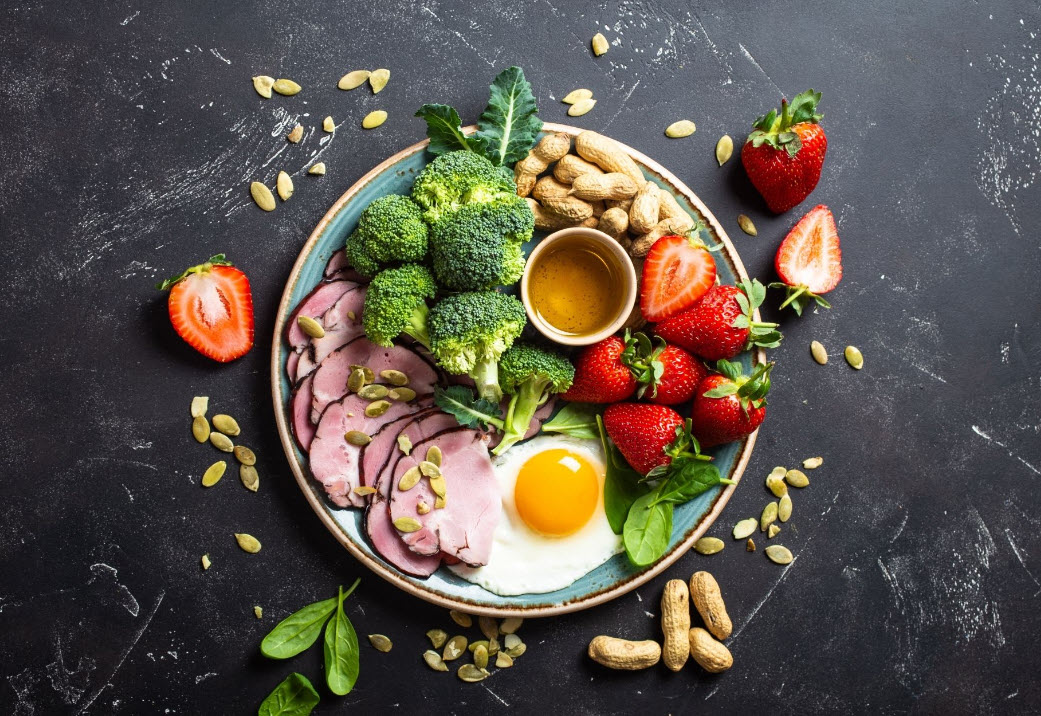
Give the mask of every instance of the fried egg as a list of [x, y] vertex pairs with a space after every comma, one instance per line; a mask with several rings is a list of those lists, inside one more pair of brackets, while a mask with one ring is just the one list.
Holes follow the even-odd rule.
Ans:
[[492, 461], [502, 497], [503, 517], [496, 530], [488, 565], [476, 569], [456, 564], [450, 569], [465, 579], [503, 596], [556, 591], [569, 585], [623, 549], [621, 537], [612, 532], [603, 507], [605, 460], [600, 442], [553, 435], [541, 435], [514, 447]]

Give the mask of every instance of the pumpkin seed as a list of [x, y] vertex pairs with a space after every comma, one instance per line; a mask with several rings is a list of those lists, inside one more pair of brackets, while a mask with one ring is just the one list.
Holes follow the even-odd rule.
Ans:
[[468, 614], [455, 610], [450, 610], [449, 613], [450, 618], [458, 625], [464, 628], [470, 628], [472, 625], [472, 617]]
[[760, 530], [764, 532], [766, 531], [768, 526], [774, 522], [777, 518], [778, 512], [778, 504], [775, 502], [769, 502], [764, 509], [760, 518]]
[[442, 452], [439, 447], [435, 445], [428, 449], [426, 455], [426, 461], [440, 467], [442, 463]]
[[608, 42], [605, 36], [601, 33], [598, 33], [593, 36], [591, 43], [592, 50], [595, 56], [601, 56], [607, 52], [609, 48]]
[[407, 375], [400, 371], [392, 369], [386, 369], [381, 371], [380, 372], [380, 376], [386, 380], [391, 385], [399, 387], [408, 385], [409, 379]]
[[323, 121], [323, 130], [328, 133], [332, 133], [335, 129], [335, 124], [333, 119], [331, 116], [327, 116]]
[[279, 196], [283, 201], [287, 201], [292, 195], [294, 191], [294, 187], [293, 182], [289, 174], [284, 171], [280, 171], [276, 180], [276, 189]]
[[779, 526], [775, 524], [771, 524], [768, 529], [767, 533], [768, 539], [771, 539], [777, 535], [781, 530]]
[[321, 176], [326, 174], [326, 166], [324, 162], [320, 162], [315, 164], [308, 169], [308, 174]]
[[665, 131], [665, 135], [670, 138], [684, 138], [693, 134], [696, 130], [696, 126], [694, 122], [689, 120], [680, 120], [669, 125]]
[[[446, 497], [446, 483], [443, 475], [439, 475], [437, 476], [429, 477], [429, 481], [431, 489], [437, 497], [442, 499]], [[434, 507], [437, 507], [436, 502]]]
[[190, 411], [192, 419], [199, 417], [205, 416], [208, 408], [208, 397], [198, 396], [192, 399]]
[[714, 537], [704, 537], [696, 541], [694, 547], [695, 551], [703, 555], [711, 555], [719, 552], [723, 550], [725, 546], [722, 540]]
[[779, 475], [772, 473], [766, 478], [766, 488], [776, 497], [780, 497], [787, 493], [787, 486], [784, 480], [783, 474]]
[[746, 552], [754, 552], [756, 549], [756, 547], [753, 539], [749, 538], [746, 543]]
[[384, 385], [376, 384], [370, 384], [365, 386], [360, 390], [358, 392], [359, 397], [368, 400], [377, 400], [387, 397], [389, 391]]
[[325, 330], [321, 323], [312, 317], [300, 314], [297, 318], [298, 325], [305, 334], [313, 338], [321, 338], [325, 336]]
[[786, 494], [779, 499], [778, 510], [778, 519], [783, 523], [788, 521], [791, 517], [793, 505], [790, 495]]
[[728, 135], [723, 135], [717, 142], [715, 150], [715, 155], [719, 166], [721, 166], [731, 158], [734, 146], [732, 138]]
[[369, 486], [360, 485], [353, 488], [353, 492], [358, 495], [363, 496], [374, 494], [376, 491], [375, 487]]
[[446, 505], [446, 498], [443, 496], [436, 496], [434, 504], [434, 509], [443, 509]]
[[339, 80], [337, 85], [340, 90], [351, 90], [363, 85], [368, 79], [371, 73], [367, 70], [356, 70], [348, 73]]
[[259, 474], [255, 467], [248, 465], [240, 465], [239, 473], [242, 484], [250, 491], [257, 492], [259, 485]]
[[409, 455], [413, 447], [410, 439], [407, 434], [402, 433], [397, 438], [397, 446], [402, 453], [407, 456]]
[[397, 486], [398, 490], [403, 491], [408, 491], [417, 485], [421, 479], [422, 476], [420, 471], [415, 465], [406, 471], [401, 477]]
[[243, 445], [236, 445], [233, 450], [234, 455], [242, 465], [249, 465], [251, 466], [256, 464], [256, 455], [251, 449]]
[[230, 416], [225, 414], [219, 414], [212, 417], [212, 423], [215, 428], [222, 433], [229, 436], [236, 436], [240, 434], [241, 430], [236, 420]]
[[431, 510], [430, 505], [424, 501], [418, 501], [416, 506], [416, 510], [419, 515], [423, 515], [428, 514]]
[[526, 651], [526, 646], [516, 634], [507, 634], [504, 638], [503, 646], [506, 653], [511, 657], [515, 659], [521, 655]]
[[376, 110], [363, 117], [362, 126], [365, 129], [373, 129], [382, 125], [386, 120], [388, 116], [387, 112], [382, 110]]
[[451, 661], [460, 657], [466, 650], [467, 644], [467, 640], [465, 636], [460, 635], [452, 637], [447, 643], [442, 654], [443, 661]]
[[505, 651], [500, 651], [496, 656], [495, 666], [499, 668], [508, 668], [514, 665], [513, 659]]
[[390, 402], [386, 400], [376, 400], [368, 405], [365, 409], [364, 412], [367, 417], [378, 417], [384, 415], [390, 407]]
[[208, 570], [211, 566], [211, 562], [210, 558], [208, 554], [204, 554], [201, 558], [201, 565], [204, 570]]
[[519, 629], [523, 622], [523, 618], [517, 617], [509, 617], [500, 622], [499, 631], [503, 634], [513, 634]]
[[495, 638], [490, 638], [487, 643], [487, 648], [489, 657], [495, 656], [499, 652], [500, 648], [499, 641]]
[[495, 619], [481, 615], [478, 619], [479, 627], [483, 635], [490, 640], [498, 637], [499, 631], [498, 625]]
[[360, 391], [365, 384], [365, 376], [363, 371], [359, 369], [354, 369], [348, 378], [347, 385], [348, 390], [355, 392]]
[[365, 383], [373, 383], [375, 380], [375, 375], [372, 370], [372, 369], [367, 366], [354, 364], [350, 366], [351, 370], [361, 370], [364, 376]]
[[192, 426], [192, 433], [197, 442], [204, 443], [208, 440], [211, 432], [209, 423], [204, 416], [198, 416], [193, 419]]
[[405, 387], [393, 388], [388, 392], [388, 396], [392, 401], [408, 403], [416, 398], [416, 392], [410, 388]]
[[420, 462], [418, 466], [423, 475], [429, 478], [441, 477], [442, 475], [439, 467], [433, 463], [424, 460]]
[[567, 113], [569, 116], [576, 117], [582, 116], [591, 111], [597, 102], [597, 100], [589, 98], [578, 101], [570, 107]]
[[819, 341], [813, 340], [810, 345], [811, 355], [818, 364], [825, 365], [828, 361], [828, 355], [824, 346]]
[[440, 649], [445, 643], [447, 639], [447, 634], [444, 630], [437, 629], [426, 631], [426, 635], [430, 640], [435, 649]]
[[421, 523], [416, 519], [409, 517], [400, 517], [392, 522], [397, 530], [403, 533], [411, 533], [420, 530], [422, 527]]
[[352, 310], [348, 310], [346, 314], [349, 320], [354, 321], [355, 321], [357, 317], [356, 313]]
[[739, 214], [737, 218], [737, 222], [742, 231], [748, 235], [753, 237], [757, 236], [757, 230], [752, 220], [747, 215]]
[[380, 652], [387, 653], [391, 651], [393, 645], [391, 640], [383, 634], [370, 634], [368, 637], [370, 644]]
[[271, 98], [273, 86], [275, 83], [275, 79], [271, 77], [261, 75], [252, 78], [253, 85], [257, 93], [264, 98]]
[[257, 205], [263, 210], [268, 212], [273, 211], [276, 207], [274, 197], [269, 189], [261, 182], [253, 181], [250, 186], [250, 190], [252, 197]]
[[360, 447], [369, 444], [371, 441], [371, 437], [362, 431], [352, 430], [345, 433], [345, 439], [349, 444]]
[[467, 663], [462, 665], [457, 672], [459, 678], [465, 682], [472, 683], [480, 682], [489, 676], [489, 672], [484, 669], [472, 664]]
[[423, 658], [426, 664], [432, 669], [436, 671], [446, 672], [449, 670], [442, 658], [436, 651], [428, 650], [423, 654]]
[[795, 469], [787, 471], [785, 479], [790, 486], [798, 488], [803, 488], [809, 485], [809, 479], [802, 471]]
[[263, 615], [263, 610], [261, 606], [257, 605], [258, 606], [254, 606], [254, 613], [256, 618], [258, 619], [262, 619]]
[[577, 89], [568, 93], [561, 101], [567, 104], [574, 104], [581, 100], [592, 98], [593, 92], [587, 89]]
[[782, 565], [790, 564], [793, 560], [793, 555], [787, 548], [778, 544], [768, 546], [764, 551], [768, 559], [777, 564]]
[[755, 532], [758, 522], [755, 518], [749, 518], [739, 521], [734, 527], [732, 533], [734, 539], [738, 540], [745, 539]]
[[235, 533], [235, 538], [240, 548], [245, 551], [252, 554], [258, 553], [261, 549], [261, 543], [254, 536], [244, 533]]
[[863, 357], [861, 351], [857, 348], [850, 345], [845, 348], [844, 352], [844, 356], [848, 364], [853, 368], [859, 371], [863, 366]]
[[390, 70], [381, 68], [374, 71], [368, 76], [368, 80], [373, 93], [373, 94], [377, 94], [382, 91], [389, 81], [390, 77]]
[[212, 445], [223, 452], [231, 453], [234, 448], [233, 442], [224, 434], [217, 432], [211, 432], [209, 438]]
[[279, 94], [286, 96], [292, 96], [300, 92], [302, 88], [300, 85], [293, 81], [288, 79], [280, 78], [273, 83], [272, 89]]
[[299, 143], [303, 137], [304, 129], [301, 124], [297, 124], [287, 135], [287, 140], [292, 143]]
[[821, 466], [823, 462], [823, 458], [818, 456], [806, 459], [802, 463], [802, 467], [805, 469], [815, 469]]
[[473, 660], [476, 667], [483, 670], [488, 666], [489, 655], [487, 647], [484, 645], [479, 645], [473, 652]]

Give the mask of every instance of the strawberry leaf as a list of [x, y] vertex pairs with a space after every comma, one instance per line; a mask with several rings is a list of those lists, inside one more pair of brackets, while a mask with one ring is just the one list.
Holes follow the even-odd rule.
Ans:
[[156, 289], [161, 291], [169, 289], [189, 276], [194, 273], [206, 273], [215, 265], [232, 266], [233, 264], [227, 260], [225, 254], [221, 253], [210, 257], [205, 263], [196, 266], [190, 267], [180, 274], [174, 277], [166, 279], [156, 284]]

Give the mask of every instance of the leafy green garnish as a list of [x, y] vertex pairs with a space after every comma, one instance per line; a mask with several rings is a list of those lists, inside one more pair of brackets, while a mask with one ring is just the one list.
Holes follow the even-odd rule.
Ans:
[[479, 130], [476, 135], [487, 142], [485, 154], [494, 164], [508, 166], [525, 157], [533, 145], [543, 124], [536, 114], [538, 110], [530, 85], [527, 81], [521, 68], [513, 66], [500, 73], [491, 84], [489, 104], [478, 120]]
[[335, 615], [326, 628], [324, 642], [324, 657], [327, 685], [332, 693], [343, 696], [350, 692], [358, 679], [359, 671], [359, 646], [356, 632], [343, 610], [343, 601], [357, 585], [357, 580], [354, 586], [345, 594], [340, 587]]
[[461, 120], [456, 110], [451, 106], [440, 104], [423, 104], [415, 115], [425, 120], [427, 124], [427, 135], [430, 140], [429, 150], [432, 154], [438, 155], [458, 150], [468, 150], [481, 154], [485, 153], [485, 143], [483, 138], [472, 135], [468, 137], [463, 134]]
[[445, 389], [435, 388], [434, 402], [443, 411], [450, 414], [456, 418], [460, 425], [464, 427], [485, 429], [491, 426], [503, 431], [504, 426], [499, 405], [489, 400], [475, 397], [474, 392], [465, 386], [457, 385]]
[[216, 265], [227, 266], [232, 266], [231, 262], [227, 260], [225, 254], [221, 253], [210, 257], [205, 263], [195, 266], [189, 268], [180, 274], [174, 277], [166, 279], [156, 284], [156, 290], [168, 290], [178, 283], [194, 273], [204, 273], [209, 271], [212, 266]]
[[261, 651], [264, 656], [275, 659], [285, 659], [295, 656], [314, 644], [321, 632], [322, 627], [337, 608], [337, 598], [332, 598], [306, 606], [279, 622], [263, 640], [261, 644]]
[[672, 532], [673, 502], [658, 501], [659, 491], [652, 491], [641, 496], [632, 505], [624, 524], [623, 533], [623, 542], [630, 561], [637, 566], [647, 566], [658, 560], [666, 551]]
[[597, 418], [600, 410], [600, 406], [584, 403], [568, 403], [550, 420], [542, 425], [542, 432], [554, 432], [581, 439], [600, 439], [600, 432], [597, 427]]
[[616, 448], [609, 440], [603, 427], [602, 418], [596, 415], [597, 434], [604, 449], [606, 466], [604, 489], [604, 508], [610, 527], [615, 534], [622, 534], [627, 517], [634, 502], [649, 490], [641, 481], [641, 476], [626, 463]]
[[319, 702], [320, 697], [308, 679], [299, 673], [293, 672], [287, 677], [264, 699], [258, 710], [258, 716], [307, 716]]
[[732, 484], [731, 480], [722, 478], [718, 469], [715, 465], [701, 460], [685, 458], [687, 459], [673, 459], [671, 474], [660, 486], [655, 501], [659, 503], [670, 502], [676, 504], [681, 504], [689, 501], [719, 484]]

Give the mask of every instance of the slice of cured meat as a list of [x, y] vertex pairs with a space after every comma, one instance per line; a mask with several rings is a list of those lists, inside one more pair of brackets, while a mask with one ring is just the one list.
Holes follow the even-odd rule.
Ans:
[[323, 278], [328, 280], [333, 278], [337, 274], [345, 271], [350, 268], [346, 258], [345, 251], [341, 249], [332, 254], [323, 272]]
[[371, 498], [365, 514], [365, 530], [375, 549], [384, 560], [404, 573], [423, 578], [428, 577], [436, 571], [442, 559], [440, 554], [424, 556], [415, 553], [407, 547], [391, 520], [389, 506], [389, 491], [394, 487], [388, 474], [382, 479], [378, 480], [375, 486], [377, 491]]
[[294, 389], [289, 402], [290, 423], [294, 437], [299, 447], [305, 452], [309, 450], [315, 431], [315, 427], [310, 418], [312, 398], [311, 388], [312, 376], [308, 375]]
[[296, 372], [297, 379], [312, 372], [329, 354], [364, 334], [361, 316], [367, 289], [364, 285], [347, 292], [322, 316], [321, 321], [326, 334], [320, 338], [311, 338], [309, 344], [301, 355]]
[[321, 283], [312, 290], [297, 306], [291, 313], [285, 325], [285, 340], [292, 350], [298, 352], [304, 349], [308, 344], [310, 339], [299, 326], [297, 319], [301, 314], [318, 320], [344, 293], [357, 287], [357, 283], [344, 280], [337, 280], [326, 283]]

